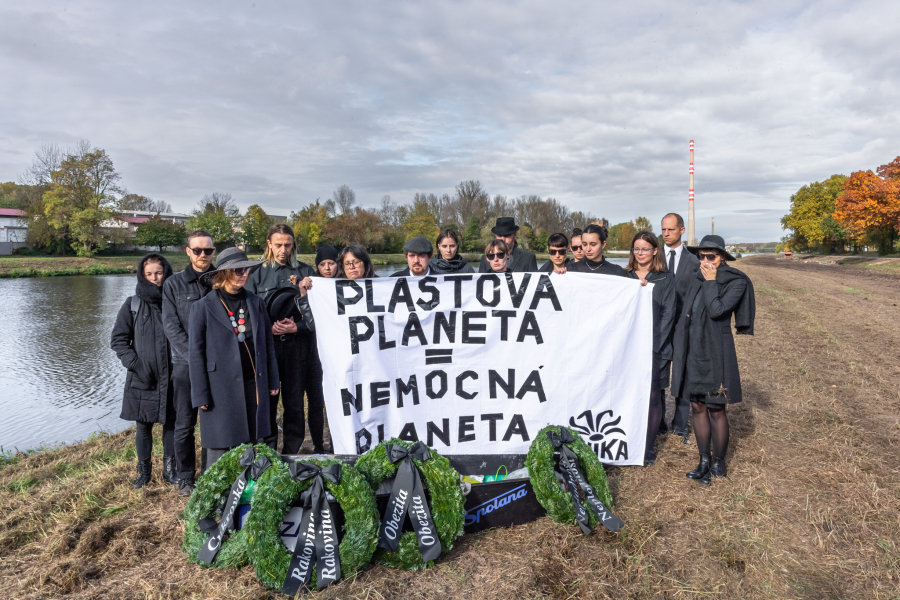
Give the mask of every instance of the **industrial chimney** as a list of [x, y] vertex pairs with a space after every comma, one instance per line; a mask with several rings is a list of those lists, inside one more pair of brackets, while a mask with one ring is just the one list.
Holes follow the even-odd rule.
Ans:
[[694, 203], [694, 141], [690, 139], [690, 156], [689, 179], [689, 200], [688, 223], [688, 246], [697, 246], [698, 244], [696, 237]]

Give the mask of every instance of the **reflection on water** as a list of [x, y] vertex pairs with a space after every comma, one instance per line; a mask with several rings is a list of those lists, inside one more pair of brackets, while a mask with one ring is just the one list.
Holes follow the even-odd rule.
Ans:
[[[125, 299], [133, 293], [136, 280], [134, 275], [115, 276], [111, 275], [12, 279], [0, 280], [0, 413], [0, 446], [5, 450], [24, 450], [81, 440], [98, 430], [118, 431], [132, 424], [119, 419], [126, 370], [109, 347], [111, 330], [117, 313]], [[378, 266], [376, 273], [383, 278], [402, 269], [405, 265]], [[614, 258], [610, 261], [624, 265], [627, 260]]]

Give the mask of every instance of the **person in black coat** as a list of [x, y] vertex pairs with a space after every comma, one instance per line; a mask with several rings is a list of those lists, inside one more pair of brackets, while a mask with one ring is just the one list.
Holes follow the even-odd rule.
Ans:
[[581, 234], [582, 246], [584, 253], [584, 260], [571, 263], [562, 268], [555, 268], [553, 273], [562, 274], [573, 272], [608, 275], [625, 277], [629, 276], [623, 268], [606, 260], [602, 254], [607, 242], [608, 233], [605, 227], [592, 223], [585, 227]]
[[672, 354], [672, 336], [675, 308], [675, 282], [674, 275], [666, 271], [666, 267], [659, 249], [658, 240], [652, 232], [642, 231], [635, 235], [631, 244], [632, 253], [626, 270], [630, 277], [640, 280], [644, 284], [653, 283], [653, 361], [650, 398], [644, 465], [649, 466], [655, 463], [655, 442], [665, 401], [663, 391], [669, 386], [669, 373]]
[[558, 268], [564, 268], [568, 265], [570, 261], [567, 257], [569, 241], [565, 234], [559, 233], [555, 233], [548, 237], [548, 253], [551, 259], [539, 268], [539, 272], [551, 273]]
[[[701, 240], [700, 245], [688, 249], [697, 254], [701, 262], [699, 274], [690, 283], [684, 298], [683, 314], [676, 330], [674, 341], [673, 393], [690, 399], [694, 422], [694, 430], [701, 462], [686, 476], [708, 486], [711, 478], [727, 476], [725, 460], [729, 438], [729, 426], [725, 409], [727, 404], [741, 402], [742, 395], [739, 371], [731, 324], [733, 314], [737, 333], [752, 335], [755, 316], [755, 300], [752, 282], [744, 273], [727, 265], [726, 261], [735, 259], [725, 251], [724, 241], [720, 236], [708, 235]], [[714, 453], [710, 457], [710, 441]]]
[[510, 266], [511, 258], [508, 245], [502, 239], [496, 239], [489, 242], [486, 247], [484, 256], [487, 265], [486, 269], [480, 266], [479, 273], [499, 273], [514, 272]]
[[213, 291], [194, 304], [190, 318], [190, 349], [189, 360], [193, 406], [202, 410], [200, 421], [202, 446], [207, 449], [207, 461], [210, 466], [231, 448], [244, 443], [266, 443], [274, 449], [277, 442], [277, 427], [275, 420], [280, 383], [270, 321], [264, 304], [258, 296], [244, 289], [250, 274], [263, 261], [250, 261], [242, 250], [230, 248], [220, 254], [216, 270], [205, 273], [201, 278], [210, 280]]
[[119, 418], [136, 422], [137, 477], [133, 488], [140, 488], [149, 483], [151, 476], [152, 429], [155, 422], [163, 424], [164, 479], [173, 485], [178, 482], [174, 449], [175, 412], [171, 376], [171, 354], [164, 330], [161, 311], [162, 297], [161, 289], [166, 278], [172, 275], [171, 266], [163, 256], [152, 252], [141, 259], [138, 269], [135, 296], [128, 297], [118, 312], [111, 336], [111, 347], [127, 370], [122, 410]]
[[460, 241], [456, 232], [452, 229], [447, 228], [441, 231], [437, 237], [436, 244], [439, 254], [430, 261], [429, 266], [432, 272], [440, 274], [467, 273], [475, 273], [474, 268], [463, 258], [459, 254]]
[[[496, 224], [491, 230], [497, 237], [497, 239], [504, 241], [508, 248], [511, 255], [509, 267], [513, 272], [535, 272], [538, 270], [535, 254], [522, 249], [517, 244], [517, 233], [520, 228], [512, 217], [501, 217], [496, 220]], [[482, 273], [491, 271], [487, 258], [482, 256], [478, 272]]]
[[430, 264], [433, 254], [433, 249], [430, 241], [423, 237], [414, 237], [404, 244], [403, 249], [408, 265], [405, 269], [392, 273], [390, 277], [427, 276], [430, 272]]
[[[663, 240], [665, 244], [663, 252], [668, 272], [675, 274], [676, 288], [676, 328], [683, 310], [683, 299], [689, 283], [696, 278], [701, 263], [694, 254], [686, 249], [682, 242], [682, 237], [685, 233], [684, 220], [678, 213], [669, 213], [661, 220], [661, 228]], [[673, 394], [675, 407], [672, 423], [672, 428], [676, 435], [681, 436], [685, 444], [691, 444], [688, 435], [688, 424], [690, 412], [690, 404], [688, 399], [678, 397]], [[660, 423], [660, 433], [666, 434], [669, 428], [665, 421], [665, 414], [663, 414]]]

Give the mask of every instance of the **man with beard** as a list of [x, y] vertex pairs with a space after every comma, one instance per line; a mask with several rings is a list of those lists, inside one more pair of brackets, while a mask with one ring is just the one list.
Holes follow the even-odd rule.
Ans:
[[396, 272], [390, 276], [394, 277], [421, 276], [428, 275], [430, 270], [429, 265], [433, 255], [433, 248], [431, 242], [423, 237], [415, 237], [405, 243], [403, 249], [407, 259], [408, 266], [404, 269]]

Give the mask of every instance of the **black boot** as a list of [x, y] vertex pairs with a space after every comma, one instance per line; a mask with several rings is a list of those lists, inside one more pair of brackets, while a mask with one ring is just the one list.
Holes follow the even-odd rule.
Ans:
[[[686, 474], [687, 477], [696, 480], [700, 480], [704, 477], [708, 477], [710, 466], [710, 455], [700, 454], [700, 461], [697, 467], [692, 471]], [[708, 485], [708, 478], [707, 483]]]
[[179, 496], [190, 496], [194, 488], [195, 484], [194, 479], [180, 479], [179, 482]]
[[720, 478], [726, 477], [727, 473], [727, 469], [725, 459], [723, 458], [713, 457], [710, 469], [710, 473], [711, 477]]
[[163, 479], [170, 484], [174, 485], [178, 485], [179, 480], [177, 474], [176, 460], [174, 456], [165, 456], [163, 462], [164, 466], [163, 475]]
[[143, 461], [139, 461], [137, 464], [137, 468], [138, 476], [133, 485], [134, 489], [138, 489], [150, 483], [152, 460], [148, 459]]

